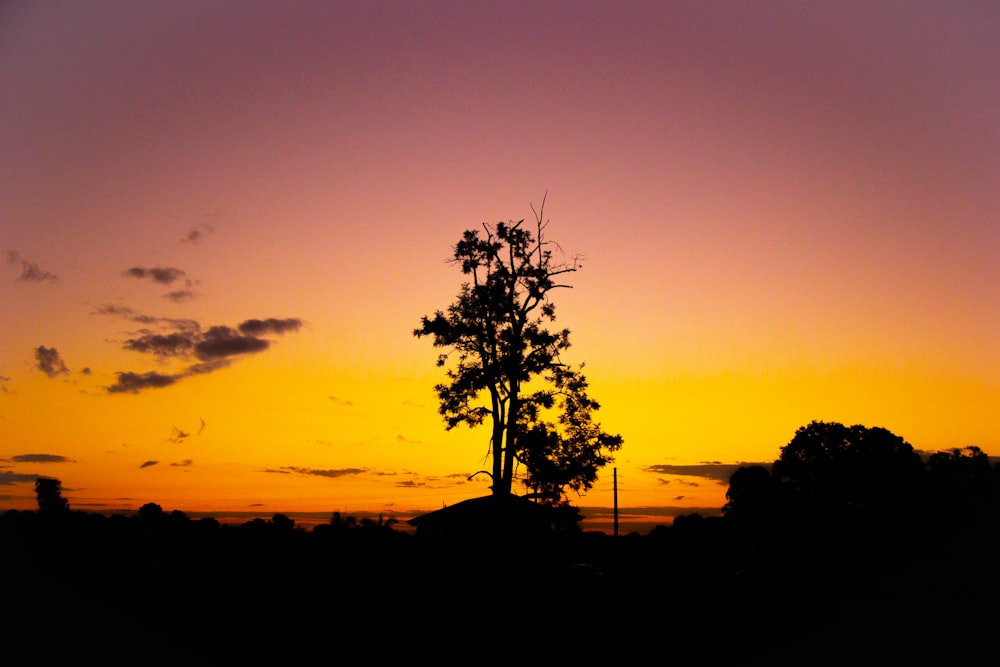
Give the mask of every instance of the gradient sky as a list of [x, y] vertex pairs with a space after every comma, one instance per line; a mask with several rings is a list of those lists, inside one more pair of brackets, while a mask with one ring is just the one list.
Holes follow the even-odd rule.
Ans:
[[[573, 331], [572, 363], [585, 361], [601, 424], [626, 440], [616, 462], [619, 506], [669, 512], [722, 507], [729, 473], [740, 463], [772, 462], [799, 427], [816, 420], [885, 427], [925, 452], [971, 445], [1000, 456], [1000, 5], [994, 2], [149, 2], [12, 1], [0, 5], [0, 243], [0, 508], [34, 509], [34, 476], [57, 476], [73, 509], [135, 509], [148, 502], [188, 511], [414, 513], [486, 493], [487, 478], [465, 479], [486, 465], [487, 429], [444, 431], [432, 387], [442, 378], [431, 343], [411, 336], [421, 316], [452, 303], [462, 275], [445, 261], [463, 231], [487, 222], [531, 218], [545, 196], [549, 238], [585, 260], [570, 289], [555, 293], [559, 322]], [[612, 506], [612, 467], [577, 506]]]

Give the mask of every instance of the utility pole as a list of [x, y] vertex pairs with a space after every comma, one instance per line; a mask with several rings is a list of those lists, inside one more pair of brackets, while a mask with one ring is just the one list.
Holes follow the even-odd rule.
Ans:
[[612, 470], [614, 474], [613, 479], [614, 501], [614, 537], [618, 538], [619, 532], [618, 501], [617, 469], [617, 467]]

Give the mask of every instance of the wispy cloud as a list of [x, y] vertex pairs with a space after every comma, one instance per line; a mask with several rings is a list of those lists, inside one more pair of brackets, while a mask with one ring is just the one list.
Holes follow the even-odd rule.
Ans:
[[694, 477], [706, 478], [721, 483], [728, 483], [731, 475], [739, 468], [744, 466], [748, 467], [758, 465], [769, 467], [771, 463], [752, 463], [742, 462], [738, 463], [704, 462], [699, 464], [687, 465], [656, 464], [644, 467], [643, 471], [659, 475]]
[[353, 407], [354, 405], [353, 401], [346, 399], [342, 399], [338, 397], [332, 395], [327, 398], [335, 403], [342, 406], [347, 407]]
[[214, 228], [211, 224], [203, 223], [190, 229], [184, 237], [179, 240], [183, 243], [196, 244], [200, 242], [205, 235], [213, 232]]
[[171, 442], [175, 443], [179, 443], [190, 437], [190, 433], [182, 430], [176, 427], [172, 427], [173, 429], [173, 433], [169, 440]]
[[398, 481], [393, 485], [399, 488], [431, 488], [436, 489], [451, 488], [468, 484], [470, 475], [467, 473], [456, 473], [440, 476], [420, 476], [409, 472], [410, 478]]
[[38, 475], [18, 473], [6, 470], [0, 470], [0, 486], [10, 485], [30, 482], [34, 482], [38, 477]]
[[106, 304], [96, 307], [93, 314], [118, 317], [140, 324], [151, 326], [158, 326], [180, 331], [192, 331], [196, 332], [200, 330], [200, 324], [194, 320], [182, 318], [167, 318], [147, 315], [139, 312], [129, 307], [110, 304]]
[[153, 466], [158, 465], [159, 462], [156, 460], [148, 460], [139, 465], [140, 469], [141, 469]]
[[29, 261], [21, 257], [17, 250], [8, 250], [7, 255], [7, 260], [8, 264], [21, 264], [21, 274], [16, 280], [22, 282], [47, 282], [58, 283], [60, 280], [57, 275], [48, 271], [41, 269], [37, 263]]
[[275, 469], [267, 469], [263, 472], [293, 474], [334, 478], [364, 474], [368, 470], [361, 468], [323, 469], [288, 466]]
[[57, 349], [41, 345], [35, 348], [34, 354], [36, 362], [36, 368], [43, 372], [51, 378], [56, 378], [70, 372], [60, 355]]
[[174, 290], [163, 295], [164, 298], [175, 303], [182, 303], [194, 299], [198, 294], [192, 289], [184, 289], [182, 290]]
[[194, 289], [196, 282], [187, 276], [184, 270], [173, 267], [132, 267], [124, 271], [122, 275], [126, 277], [141, 279], [149, 279], [158, 284], [171, 286], [178, 282], [182, 284], [183, 288], [170, 291], [164, 294], [164, 298], [177, 303], [188, 301], [194, 298], [197, 294]]
[[43, 454], [35, 454], [16, 455], [10, 458], [12, 461], [20, 463], [60, 463], [73, 462], [73, 460], [61, 455]]

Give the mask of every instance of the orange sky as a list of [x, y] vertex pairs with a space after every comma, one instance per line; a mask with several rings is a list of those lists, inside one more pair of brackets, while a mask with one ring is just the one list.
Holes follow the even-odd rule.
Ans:
[[[444, 431], [431, 387], [442, 378], [430, 342], [411, 335], [421, 316], [451, 303], [462, 276], [444, 261], [463, 231], [487, 221], [528, 218], [545, 195], [550, 238], [586, 258], [570, 289], [556, 294], [559, 322], [574, 331], [570, 362], [585, 361], [602, 425], [626, 440], [616, 462], [620, 506], [663, 513], [721, 507], [733, 464], [773, 461], [798, 428], [815, 419], [888, 428], [921, 451], [973, 445], [1000, 456], [997, 416], [1000, 403], [1000, 115], [1000, 10], [995, 3], [453, 2], [112, 3], [6, 2], [0, 12], [0, 297], [0, 508], [34, 508], [34, 476], [59, 477], [74, 509], [135, 509], [148, 502], [189, 512], [381, 512], [402, 517], [485, 493], [487, 481], [466, 477], [485, 466], [487, 431]], [[608, 508], [613, 502], [612, 468], [577, 505]]]

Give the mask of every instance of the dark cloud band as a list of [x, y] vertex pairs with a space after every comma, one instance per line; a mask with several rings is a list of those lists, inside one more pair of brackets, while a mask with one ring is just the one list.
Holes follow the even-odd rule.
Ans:
[[131, 277], [141, 279], [149, 278], [158, 283], [162, 284], [169, 285], [186, 276], [186, 272], [184, 270], [172, 267], [154, 267], [150, 268], [140, 267], [132, 267], [122, 273], [127, 277]]
[[246, 320], [239, 325], [239, 331], [246, 335], [259, 336], [269, 334], [267, 333], [282, 335], [286, 333], [298, 331], [303, 324], [301, 320], [297, 318], [287, 318], [281, 319], [273, 318], [263, 319], [250, 319]]
[[106, 389], [111, 393], [138, 393], [144, 389], [168, 387], [178, 381], [183, 376], [175, 375], [167, 375], [154, 372], [141, 373], [127, 372], [119, 372], [116, 382]]

